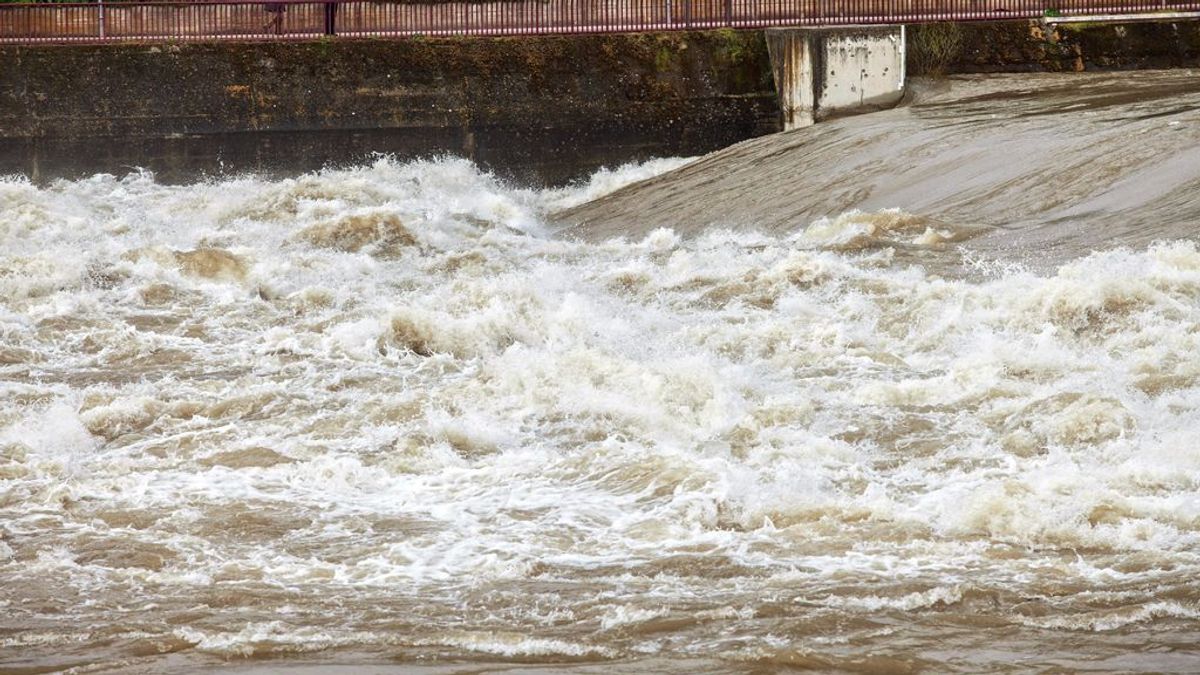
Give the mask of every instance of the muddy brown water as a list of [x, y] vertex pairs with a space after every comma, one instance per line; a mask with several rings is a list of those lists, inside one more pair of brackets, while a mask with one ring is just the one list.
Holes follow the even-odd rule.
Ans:
[[1200, 116], [1193, 72], [974, 78], [921, 85], [908, 107], [745, 143], [709, 157], [623, 167], [564, 190], [517, 189], [461, 159], [376, 163], [285, 178], [245, 177], [166, 185], [145, 174], [51, 182], [0, 181], [0, 672], [459, 673], [1197, 671], [1200, 663], [1200, 266], [1196, 190]]

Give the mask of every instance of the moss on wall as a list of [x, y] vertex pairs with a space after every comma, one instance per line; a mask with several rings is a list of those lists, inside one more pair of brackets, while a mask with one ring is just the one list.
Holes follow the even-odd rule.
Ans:
[[778, 109], [761, 32], [723, 32], [503, 39], [449, 38], [278, 43], [0, 47], [0, 172], [20, 171], [45, 176], [119, 170], [135, 164], [175, 177], [220, 170], [305, 170], [331, 163], [359, 162], [373, 151], [409, 156], [449, 153], [467, 156], [503, 173], [562, 181], [603, 165], [657, 156], [700, 154], [778, 129]]
[[[1061, 72], [1096, 70], [1186, 67], [1200, 66], [1200, 22], [1107, 24], [1089, 23], [1047, 25], [1039, 21], [958, 24], [962, 42], [957, 54], [946, 66], [946, 71], [954, 73], [1040, 71]], [[916, 54], [910, 50], [910, 65], [914, 73], [920, 73], [921, 67]]]
[[222, 132], [245, 130], [362, 129], [520, 124], [551, 128], [618, 119], [649, 126], [685, 123], [697, 130], [730, 127], [738, 137], [764, 130], [776, 113], [767, 57], [760, 34], [724, 32], [503, 39], [461, 38], [286, 43], [25, 47], [0, 47], [0, 137], [98, 136]]

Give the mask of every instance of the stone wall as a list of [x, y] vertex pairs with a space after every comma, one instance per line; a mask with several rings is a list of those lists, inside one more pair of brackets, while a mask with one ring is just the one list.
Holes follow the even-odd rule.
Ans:
[[[960, 44], [953, 58], [944, 66], [947, 73], [1026, 72], [1041, 71], [1058, 72], [1190, 67], [1200, 67], [1200, 21], [1165, 23], [1148, 22], [1119, 24], [1077, 23], [1046, 25], [1039, 21], [960, 24], [957, 29]], [[909, 65], [911, 74], [921, 74], [919, 54], [915, 54], [910, 40]], [[924, 27], [917, 26], [910, 29], [910, 39]]]
[[719, 31], [702, 33], [502, 39], [426, 39], [276, 43], [11, 47], [0, 48], [0, 172], [22, 171], [51, 175], [89, 172], [132, 163], [183, 176], [194, 170], [311, 169], [326, 163], [352, 162], [375, 150], [407, 156], [442, 153], [462, 154], [505, 172], [560, 181], [601, 165], [652, 156], [697, 154], [778, 129], [779, 115], [762, 34]]

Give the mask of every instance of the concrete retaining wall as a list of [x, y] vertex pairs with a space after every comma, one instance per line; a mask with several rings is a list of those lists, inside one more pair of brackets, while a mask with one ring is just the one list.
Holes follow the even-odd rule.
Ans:
[[1048, 25], [1040, 21], [1023, 21], [957, 24], [950, 28], [958, 48], [934, 58], [923, 48], [922, 30], [947, 31], [946, 25], [912, 26], [909, 30], [909, 58], [910, 74], [923, 75], [933, 68], [943, 74], [1004, 72], [1125, 70], [1130, 69], [1200, 67], [1200, 21], [1162, 21], [1118, 24], [1060, 23]]
[[466, 156], [504, 174], [537, 182], [561, 182], [605, 165], [658, 156], [700, 154], [780, 128], [766, 49], [760, 33], [718, 31], [702, 33], [486, 39], [419, 39], [339, 42], [15, 47], [0, 48], [0, 173], [22, 172], [46, 178], [104, 171], [123, 173], [133, 166], [149, 167], [166, 179], [190, 180], [198, 172], [274, 170], [288, 172], [361, 161], [375, 151], [407, 157], [448, 153]]
[[870, 111], [893, 106], [903, 98], [905, 77], [905, 30], [903, 26], [871, 28], [801, 29], [775, 29], [766, 31], [766, 39], [779, 95], [784, 129], [791, 129], [806, 126], [833, 117]]
[[[654, 156], [699, 154], [755, 136], [831, 117], [895, 104], [903, 92], [905, 46], [902, 28], [803, 30], [757, 31], [506, 39], [471, 38], [289, 43], [0, 47], [0, 174], [23, 173], [44, 178], [148, 167], [167, 180], [192, 180], [198, 173], [252, 170], [284, 173], [362, 161], [376, 151], [407, 157], [445, 153], [464, 155], [505, 174], [540, 182], [563, 182], [599, 167]], [[943, 70], [961, 72], [1200, 66], [1200, 22], [1044, 27], [1039, 21], [960, 25], [961, 48]]]

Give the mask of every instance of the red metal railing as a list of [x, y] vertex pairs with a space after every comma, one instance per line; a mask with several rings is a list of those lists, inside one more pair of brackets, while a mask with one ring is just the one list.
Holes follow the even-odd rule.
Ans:
[[271, 2], [236, 0], [195, 0], [188, 2], [102, 2], [59, 4], [0, 4], [0, 44], [196, 41], [266, 39], [309, 39], [333, 34], [346, 38], [418, 36], [506, 36], [794, 26], [824, 26], [1019, 19], [1038, 17], [1200, 11], [1200, 0], [511, 0], [454, 1], [422, 0], [279, 0]]

